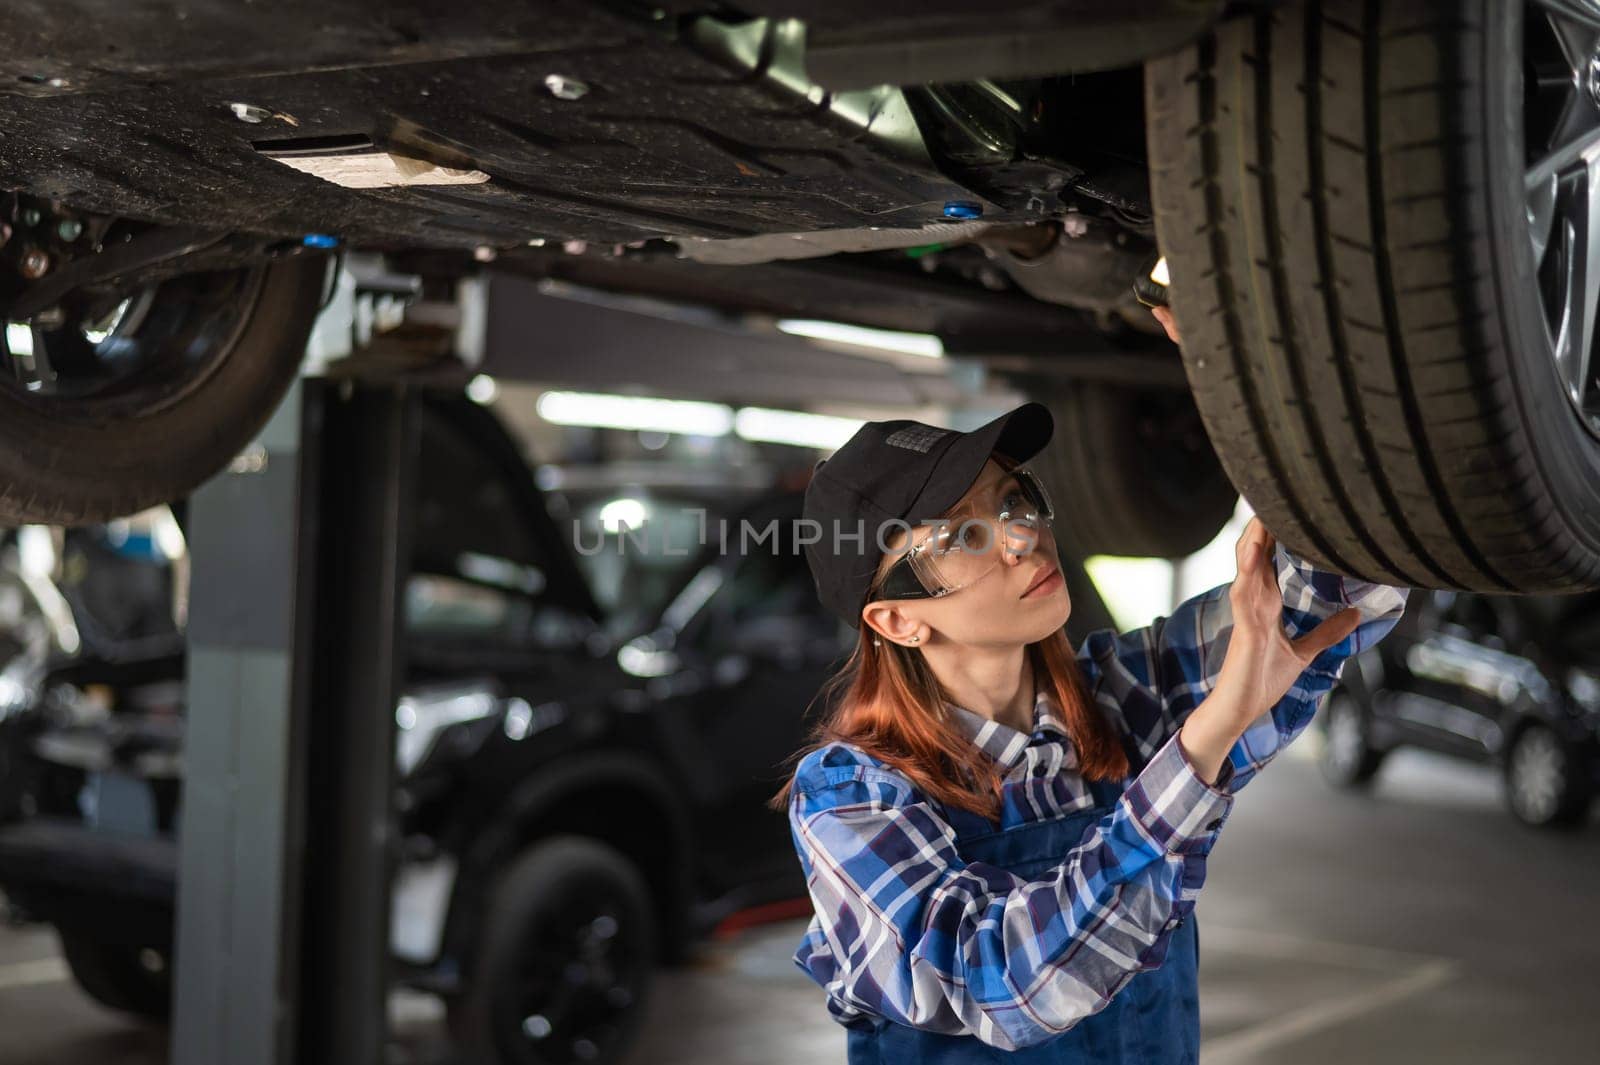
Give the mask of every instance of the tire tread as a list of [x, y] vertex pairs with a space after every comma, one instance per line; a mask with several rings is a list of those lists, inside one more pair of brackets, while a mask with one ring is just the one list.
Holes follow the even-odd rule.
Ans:
[[1468, 61], [1486, 47], [1474, 0], [1437, 12], [1417, 3], [1334, 0], [1284, 5], [1267, 14], [1231, 19], [1197, 45], [1149, 64], [1146, 101], [1158, 234], [1173, 267], [1197, 280], [1173, 290], [1174, 309], [1185, 324], [1184, 364], [1205, 423], [1229, 476], [1276, 533], [1315, 564], [1384, 583], [1504, 592], [1564, 591], [1600, 583], [1600, 530], [1574, 524], [1568, 510], [1554, 505], [1518, 400], [1515, 370], [1493, 301], [1497, 276], [1485, 269], [1486, 228], [1478, 213], [1453, 206], [1482, 195], [1486, 162], [1482, 117], [1458, 103], [1486, 92], [1483, 70]]

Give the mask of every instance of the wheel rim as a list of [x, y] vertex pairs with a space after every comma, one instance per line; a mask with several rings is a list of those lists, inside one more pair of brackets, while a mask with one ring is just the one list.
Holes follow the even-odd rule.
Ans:
[[1512, 751], [1509, 778], [1509, 787], [1512, 799], [1518, 811], [1527, 821], [1546, 821], [1556, 813], [1563, 787], [1565, 770], [1564, 758], [1555, 737], [1546, 729], [1536, 727], [1524, 734]]
[[67, 308], [62, 320], [46, 329], [35, 323], [6, 322], [0, 336], [0, 390], [54, 418], [95, 422], [146, 415], [181, 401], [213, 373], [230, 354], [257, 300], [266, 276], [261, 267], [186, 275], [142, 290], [110, 307]]
[[1542, 308], [1548, 350], [1564, 392], [1584, 427], [1600, 438], [1600, 361], [1593, 358], [1600, 287], [1600, 6], [1582, 0], [1547, 0], [1523, 5], [1523, 106], [1525, 207], [1538, 297]]
[[1365, 736], [1359, 713], [1344, 699], [1337, 699], [1330, 705], [1325, 757], [1328, 767], [1340, 776], [1347, 776], [1353, 773], [1365, 749]]
[[510, 1038], [501, 1041], [516, 1046], [515, 1060], [543, 1063], [580, 1063], [609, 1058], [621, 1038], [626, 1018], [638, 999], [642, 968], [636, 929], [623, 899], [613, 893], [573, 890], [564, 895], [530, 926], [515, 975], [499, 997], [498, 1022]]
[[[147, 415], [183, 400], [219, 367], [234, 348], [264, 286], [266, 269], [259, 264], [186, 272], [175, 262], [146, 264], [151, 273], [128, 278], [81, 275], [82, 283], [59, 292], [50, 304], [25, 319], [0, 321], [0, 399], [37, 410], [53, 420], [75, 420], [95, 424]], [[14, 194], [0, 197], [0, 304], [9, 306], [76, 267], [116, 253], [116, 249], [151, 233], [146, 226], [109, 217], [82, 218], [56, 203]]]

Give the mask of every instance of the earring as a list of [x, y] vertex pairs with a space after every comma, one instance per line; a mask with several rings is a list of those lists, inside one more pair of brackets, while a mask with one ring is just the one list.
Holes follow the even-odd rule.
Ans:
[[873, 639], [873, 645], [881, 647], [883, 642], [881, 638], [875, 636]]
[[914, 644], [918, 642], [921, 636], [914, 634], [909, 637], [909, 642]]

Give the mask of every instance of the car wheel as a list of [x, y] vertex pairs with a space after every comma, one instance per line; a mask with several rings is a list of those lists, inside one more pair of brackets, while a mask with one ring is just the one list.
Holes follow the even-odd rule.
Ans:
[[1330, 784], [1343, 789], [1358, 789], [1371, 783], [1387, 754], [1371, 745], [1369, 715], [1356, 699], [1346, 691], [1339, 689], [1329, 695], [1323, 711], [1323, 741], [1318, 758], [1320, 772]]
[[1600, 280], [1600, 106], [1600, 7], [1565, 2], [1340, 2], [1282, 4], [1253, 17], [1229, 20], [1194, 45], [1146, 66], [1148, 143], [1158, 239], [1168, 262], [1186, 372], [1210, 437], [1234, 485], [1279, 537], [1313, 563], [1388, 584], [1498, 592], [1563, 592], [1600, 583], [1600, 363], [1592, 357]]
[[1541, 724], [1530, 724], [1519, 732], [1508, 751], [1505, 766], [1506, 797], [1513, 814], [1523, 823], [1538, 827], [1569, 827], [1581, 822], [1587, 812], [1590, 798], [1583, 788], [1570, 751], [1553, 730]]
[[47, 323], [7, 323], [0, 339], [0, 523], [79, 524], [109, 519], [183, 496], [234, 458], [266, 422], [297, 372], [324, 287], [328, 260], [321, 255], [286, 259], [272, 264], [186, 274], [154, 283], [110, 306], [64, 299]]
[[1029, 395], [1047, 402], [1057, 426], [1049, 446], [1031, 462], [1051, 489], [1064, 498], [1092, 499], [1095, 505], [1079, 507], [1057, 535], [1074, 553], [1173, 558], [1187, 556], [1212, 541], [1235, 511], [1238, 498], [1208, 440], [1191, 396], [1180, 389], [1143, 389], [1081, 380], [1066, 386], [1029, 380], [1020, 382]]
[[449, 1006], [450, 1029], [468, 1060], [483, 1065], [543, 1065], [547, 1063], [619, 1061], [635, 1036], [655, 964], [657, 937], [648, 887], [633, 863], [612, 847], [586, 837], [560, 836], [541, 841], [513, 862], [500, 877], [480, 931], [477, 953], [463, 995]]
[[168, 952], [160, 949], [99, 941], [82, 933], [58, 930], [63, 955], [75, 981], [84, 992], [106, 1007], [153, 1019], [166, 1020], [170, 1015], [172, 999], [172, 980]]

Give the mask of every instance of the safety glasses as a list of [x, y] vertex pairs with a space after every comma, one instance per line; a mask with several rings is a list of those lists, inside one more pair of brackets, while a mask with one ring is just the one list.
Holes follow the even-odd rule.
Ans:
[[977, 506], [967, 505], [932, 523], [931, 534], [904, 549], [887, 573], [879, 589], [869, 598], [887, 600], [932, 598], [946, 596], [975, 584], [999, 569], [1006, 554], [1028, 554], [1037, 546], [1042, 526], [1053, 519], [1053, 507], [1041, 481], [1028, 466], [1021, 466], [1011, 469], [999, 484], [993, 512], [983, 514]]

